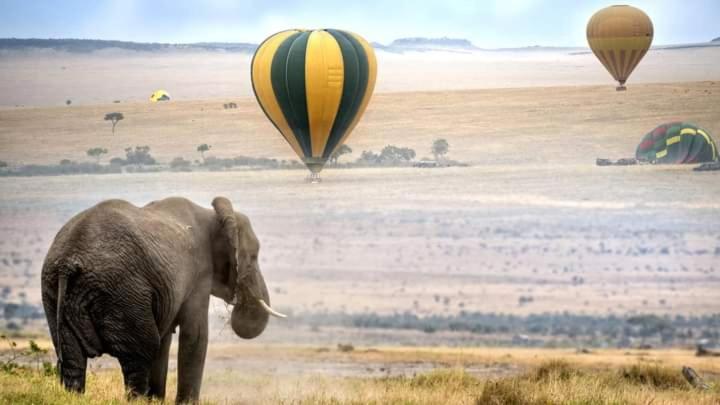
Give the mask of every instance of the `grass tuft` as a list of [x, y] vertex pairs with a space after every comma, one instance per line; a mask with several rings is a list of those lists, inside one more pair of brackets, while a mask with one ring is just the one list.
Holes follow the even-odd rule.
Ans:
[[542, 363], [533, 370], [528, 377], [534, 381], [540, 382], [544, 381], [553, 380], [567, 381], [572, 377], [580, 374], [579, 370], [573, 367], [567, 362], [563, 360], [549, 360]]
[[638, 385], [648, 385], [658, 389], [676, 389], [687, 390], [691, 387], [681, 374], [679, 370], [671, 369], [655, 365], [639, 364], [623, 368], [620, 372], [621, 377], [627, 382]]
[[486, 383], [481, 395], [476, 401], [476, 405], [548, 405], [553, 403], [543, 396], [536, 393], [531, 392], [521, 379], [515, 378], [506, 378]]
[[463, 369], [456, 368], [452, 369], [440, 369], [415, 376], [408, 382], [411, 387], [437, 389], [435, 388], [454, 389], [460, 389], [464, 390], [478, 388], [482, 387], [482, 382], [477, 378], [468, 373]]

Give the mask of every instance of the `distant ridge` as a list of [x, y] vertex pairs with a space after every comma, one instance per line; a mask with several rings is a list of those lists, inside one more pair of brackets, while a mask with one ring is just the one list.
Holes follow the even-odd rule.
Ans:
[[[0, 38], [0, 51], [19, 51], [37, 49], [46, 49], [74, 53], [87, 53], [107, 49], [117, 49], [141, 52], [169, 52], [186, 50], [228, 52], [253, 55], [259, 44], [249, 43], [205, 42], [181, 44], [161, 43], [146, 43], [126, 41], [86, 39], [36, 39]], [[485, 49], [475, 46], [470, 40], [459, 38], [443, 38], [411, 37], [397, 39], [386, 45], [376, 42], [371, 43], [374, 49], [385, 52], [400, 54], [408, 52], [444, 52], [451, 53], [496, 52], [560, 52], [576, 55], [589, 54], [590, 50], [586, 47], [550, 47], [537, 45], [524, 47]], [[656, 50], [667, 50], [712, 47], [720, 47], [720, 36], [709, 42], [692, 44], [662, 45], [652, 47]]]
[[5, 39], [0, 39], [0, 49], [6, 50], [41, 49], [50, 49], [75, 53], [88, 53], [99, 50], [108, 49], [121, 49], [126, 50], [151, 52], [177, 50], [211, 50], [246, 53], [253, 53], [257, 46], [256, 44], [242, 43], [202, 43], [180, 44], [156, 43], [144, 43], [124, 41], [83, 39], [37, 39], [33, 38], [29, 39], [7, 38]]
[[402, 38], [394, 40], [389, 46], [391, 48], [418, 48], [425, 49], [446, 48], [468, 50], [477, 50], [479, 49], [470, 41], [466, 39], [446, 38], [448, 37], [438, 38], [412, 37], [414, 38]]
[[[143, 52], [151, 52], [181, 50], [203, 50], [248, 53], [253, 54], [258, 44], [248, 43], [206, 42], [182, 44], [158, 43], [145, 43], [125, 41], [85, 39], [41, 39], [33, 38], [27, 39], [7, 38], [0, 40], [0, 50], [49, 49], [74, 53], [86, 53], [106, 49], [118, 49]], [[422, 52], [427, 51], [474, 51], [479, 49], [466, 39], [440, 38], [430, 38], [417, 37], [413, 38], [400, 38], [387, 45], [375, 42], [371, 45], [376, 49], [396, 53], [402, 53], [406, 51]]]

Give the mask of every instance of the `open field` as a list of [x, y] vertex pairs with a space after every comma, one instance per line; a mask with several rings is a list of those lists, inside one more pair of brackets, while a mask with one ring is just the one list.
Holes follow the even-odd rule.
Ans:
[[[720, 132], [720, 73], [715, 81], [686, 83], [635, 85], [626, 93], [617, 93], [612, 85], [597, 86], [399, 93], [376, 94], [362, 122], [348, 142], [355, 153], [348, 158], [355, 159], [364, 150], [378, 151], [388, 144], [411, 147], [417, 151], [418, 157], [429, 156], [432, 140], [442, 137], [450, 142], [450, 158], [481, 165], [553, 165], [571, 163], [592, 166], [596, 157], [632, 157], [640, 137], [664, 121], [685, 120], [704, 127], [714, 135]], [[167, 163], [177, 156], [192, 160], [200, 159], [196, 146], [205, 142], [213, 146], [211, 154], [220, 157], [246, 156], [297, 159], [292, 151], [263, 114], [253, 97], [221, 99], [150, 104], [145, 102], [65, 107], [0, 109], [0, 159], [9, 163], [56, 163], [62, 159], [89, 161], [84, 151], [98, 145], [109, 150], [103, 161], [116, 156], [123, 157], [127, 146], [148, 145], [159, 160]], [[105, 113], [120, 110], [126, 118], [117, 125], [116, 135], [111, 135], [111, 124], [103, 119]], [[229, 101], [235, 101], [239, 108], [226, 110], [222, 106]]]
[[[31, 275], [25, 290], [31, 299], [39, 300], [39, 269], [46, 249], [60, 225], [78, 211], [106, 198], [121, 197], [140, 205], [168, 195], [183, 195], [207, 205], [215, 195], [226, 195], [251, 217], [262, 244], [261, 264], [278, 306], [298, 312], [332, 310], [389, 313], [408, 310], [421, 314], [454, 313], [462, 311], [530, 313], [571, 311], [592, 314], [639, 312], [694, 314], [718, 312], [718, 217], [720, 202], [713, 200], [720, 187], [714, 173], [696, 173], [684, 168], [649, 167], [601, 168], [589, 165], [563, 165], [487, 166], [438, 170], [404, 169], [327, 170], [322, 185], [305, 185], [301, 171], [263, 171], [216, 173], [175, 173], [2, 179], [2, 252], [8, 258], [18, 254], [18, 263], [3, 270], [3, 285], [25, 280], [25, 269]], [[534, 296], [533, 303], [518, 305], [519, 296]]]
[[[423, 153], [438, 136], [449, 140], [451, 158], [473, 163], [472, 167], [439, 169], [325, 169], [323, 184], [307, 185], [298, 170], [131, 174], [0, 179], [0, 254], [0, 284], [13, 287], [8, 300], [39, 302], [39, 272], [44, 254], [60, 226], [77, 212], [107, 198], [123, 198], [139, 205], [171, 195], [182, 195], [207, 206], [215, 195], [226, 195], [251, 218], [262, 243], [261, 262], [275, 305], [289, 312], [319, 314], [326, 312], [391, 314], [408, 311], [421, 316], [474, 312], [519, 314], [568, 313], [604, 316], [643, 313], [678, 315], [717, 314], [720, 310], [720, 205], [717, 173], [695, 173], [688, 167], [595, 167], [594, 157], [630, 157], [640, 136], [660, 122], [681, 118], [703, 125], [712, 133], [720, 133], [720, 82], [635, 85], [626, 93], [616, 93], [611, 86], [383, 94], [377, 96], [351, 144], [357, 156], [362, 149], [380, 150], [386, 143], [412, 147]], [[117, 157], [127, 145], [148, 144], [161, 162], [182, 155], [192, 159], [196, 144], [210, 142], [215, 156], [230, 157], [240, 154], [288, 159], [295, 158], [249, 98], [238, 102], [238, 110], [222, 110], [221, 100], [122, 105], [127, 117], [113, 137], [101, 116], [110, 106], [95, 106], [7, 109], [0, 111], [0, 161], [48, 163], [64, 158], [82, 160], [87, 148], [102, 145]], [[333, 342], [341, 339], [358, 343], [435, 344], [450, 337], [420, 333], [403, 335], [289, 328], [277, 325], [259, 339], [269, 341]], [[475, 336], [454, 339], [452, 345], [479, 344]], [[216, 330], [223, 330], [222, 318], [216, 318]]]
[[[252, 97], [249, 69], [252, 55], [220, 52], [177, 51], [173, 52], [138, 52], [107, 49], [100, 51], [80, 54], [46, 50], [16, 51], [0, 51], [0, 106], [64, 106], [68, 98], [76, 105], [103, 105], [117, 100], [123, 103], [146, 101], [155, 89], [164, 88], [178, 101], [222, 98], [228, 100]], [[377, 88], [378, 93], [460, 90], [491, 88], [511, 88], [598, 85], [612, 86], [611, 77], [590, 51], [545, 48], [541, 49], [528, 48], [502, 51], [448, 52], [407, 52], [400, 54], [376, 50], [379, 66]], [[720, 46], [703, 48], [652, 49], [632, 75], [630, 86], [642, 83], [665, 83], [716, 80], [720, 79]]]
[[[468, 404], [477, 403], [502, 403], [535, 404], [576, 402], [592, 404], [609, 404], [613, 403], [646, 404], [648, 400], [661, 404], [718, 404], [720, 369], [717, 361], [695, 358], [690, 351], [676, 350], [623, 351], [602, 350], [586, 354], [565, 350], [494, 349], [490, 348], [460, 349], [414, 347], [410, 348], [358, 348], [350, 352], [315, 346], [251, 345], [243, 347], [211, 344], [203, 386], [203, 400], [210, 402], [254, 404], [271, 403], [315, 404], [320, 403], [408, 403], [423, 404], [446, 403]], [[5, 388], [0, 393], [0, 401], [11, 403], [103, 403], [123, 399], [121, 374], [107, 357], [92, 361], [86, 396], [78, 397], [65, 393], [58, 385], [54, 376], [44, 376], [39, 372], [17, 370], [14, 375], [0, 371], [0, 380]], [[679, 371], [683, 365], [690, 365], [714, 388], [704, 392], [692, 389], [682, 378]], [[168, 391], [171, 399], [175, 390], [175, 364], [171, 361]], [[48, 342], [40, 342], [41, 347], [47, 347]]]
[[[652, 314], [667, 318], [709, 316], [720, 312], [720, 172], [693, 172], [690, 167], [596, 167], [595, 157], [631, 157], [641, 136], [662, 122], [686, 119], [720, 136], [720, 75], [717, 49], [651, 52], [626, 93], [616, 93], [608, 77], [588, 55], [548, 57], [524, 54], [512, 69], [495, 60], [476, 61], [478, 69], [458, 70], [467, 54], [405, 72], [411, 56], [387, 55], [376, 95], [350, 143], [353, 160], [364, 150], [378, 151], [389, 144], [414, 148], [420, 158], [430, 155], [432, 140], [445, 137], [450, 145], [449, 157], [471, 166], [436, 169], [403, 168], [325, 169], [322, 184], [306, 184], [301, 170], [256, 170], [0, 178], [0, 300], [36, 306], [40, 301], [39, 275], [45, 253], [58, 229], [74, 214], [104, 199], [122, 198], [140, 206], [171, 195], [181, 195], [207, 207], [216, 195], [225, 195], [250, 218], [262, 244], [260, 260], [274, 307], [292, 315], [286, 322], [273, 319], [265, 333], [253, 342], [239, 342], [226, 325], [227, 308], [214, 298], [203, 397], [211, 401], [253, 403], [501, 403], [515, 393], [519, 404], [563, 403], [718, 404], [719, 361], [695, 356], [689, 346], [668, 350], [600, 349], [584, 355], [572, 349], [529, 349], [485, 347], [528, 339], [515, 333], [363, 328], [295, 321], [335, 316], [412, 314], [424, 318], [479, 313], [527, 316], [549, 313], [604, 317]], [[0, 59], [0, 159], [12, 165], [56, 163], [62, 159], [89, 161], [84, 151], [95, 146], [110, 150], [103, 160], [123, 156], [125, 148], [145, 144], [162, 164], [178, 156], [197, 161], [199, 143], [212, 144], [212, 155], [226, 159], [240, 155], [288, 160], [296, 158], [250, 97], [246, 71], [235, 71], [239, 62], [226, 54], [213, 61], [187, 55], [121, 57], [110, 54], [92, 56], [26, 55]], [[93, 360], [88, 395], [81, 399], [62, 392], [53, 379], [30, 371], [15, 375], [0, 373], [0, 403], [109, 402], [123, 398], [117, 361], [105, 357]], [[579, 339], [573, 331], [560, 331], [564, 340], [544, 334], [538, 346], [636, 347], [645, 343], [673, 346], [656, 331], [647, 339], [622, 341], [623, 329], [612, 339], [592, 329]], [[716, 385], [712, 391], [700, 394], [677, 380], [681, 365], [690, 365]], [[715, 325], [702, 332], [682, 330], [684, 343], [720, 342]], [[176, 97], [170, 103], [149, 104], [143, 100], [155, 87], [166, 87]], [[636, 381], [631, 367], [640, 364], [640, 375], [657, 373], [667, 385]], [[114, 110], [126, 114], [113, 136], [103, 115]], [[26, 332], [47, 333], [41, 320], [19, 326]], [[550, 361], [559, 357], [570, 363], [539, 376]], [[357, 346], [347, 353], [336, 349], [338, 342]], [[686, 55], [668, 68], [668, 55]], [[421, 81], [423, 73], [437, 74], [437, 81]], [[238, 109], [222, 109], [231, 100]], [[539, 73], [522, 81], [533, 68]], [[72, 106], [59, 106], [70, 97]]]

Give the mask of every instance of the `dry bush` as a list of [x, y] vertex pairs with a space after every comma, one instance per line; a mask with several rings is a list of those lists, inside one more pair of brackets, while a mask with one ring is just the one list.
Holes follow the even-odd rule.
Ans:
[[654, 365], [638, 364], [621, 369], [620, 374], [624, 380], [630, 383], [638, 385], [649, 385], [658, 389], [679, 389], [686, 390], [692, 388], [684, 378], [679, 370], [671, 369]]
[[573, 367], [567, 362], [563, 360], [549, 360], [541, 364], [531, 372], [528, 378], [536, 382], [555, 380], [565, 381], [570, 379], [571, 377], [580, 375], [581, 372], [577, 369]]

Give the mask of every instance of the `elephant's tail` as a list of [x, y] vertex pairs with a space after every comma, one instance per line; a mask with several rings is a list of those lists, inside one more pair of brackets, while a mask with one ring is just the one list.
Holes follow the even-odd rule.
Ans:
[[57, 350], [58, 364], [62, 367], [63, 358], [62, 349], [63, 345], [62, 338], [63, 334], [62, 330], [64, 313], [63, 310], [63, 306], [67, 285], [68, 274], [64, 271], [60, 271], [58, 277], [58, 291], [57, 295], [56, 318], [57, 323], [56, 327], [57, 341], [58, 339]]
[[[66, 356], [73, 356], [73, 347], [79, 344], [79, 349], [92, 358], [103, 352], [101, 342], [89, 317], [84, 312], [86, 308], [80, 308], [72, 302], [67, 302], [68, 283], [70, 279], [74, 280], [72, 285], [77, 285], [82, 275], [82, 270], [79, 263], [73, 261], [68, 264], [60, 265], [57, 270], [58, 280], [56, 315], [56, 326], [57, 344], [56, 351], [58, 359], [58, 364], [61, 368]], [[66, 311], [67, 305], [71, 305], [70, 312]]]

